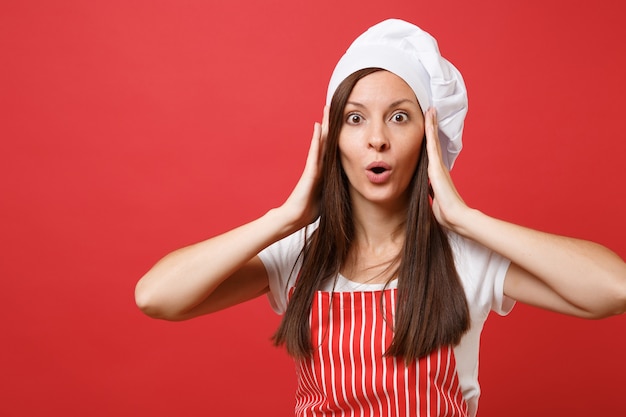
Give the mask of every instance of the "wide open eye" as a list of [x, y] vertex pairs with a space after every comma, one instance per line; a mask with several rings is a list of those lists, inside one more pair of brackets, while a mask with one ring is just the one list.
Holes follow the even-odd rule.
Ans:
[[392, 119], [394, 122], [401, 123], [405, 122], [409, 120], [408, 114], [404, 112], [397, 112], [392, 115]]
[[363, 119], [362, 116], [356, 113], [351, 113], [347, 115], [346, 119], [346, 123], [352, 125], [356, 125], [362, 122]]

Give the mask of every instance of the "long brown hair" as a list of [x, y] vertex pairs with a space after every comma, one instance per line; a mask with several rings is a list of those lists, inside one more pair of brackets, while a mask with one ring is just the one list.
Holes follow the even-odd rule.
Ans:
[[[435, 219], [430, 202], [428, 173], [428, 159], [424, 139], [419, 162], [409, 186], [410, 196], [405, 227], [405, 239], [398, 262], [392, 262], [397, 268], [398, 287], [393, 339], [385, 354], [404, 358], [408, 362], [428, 354], [440, 346], [457, 344], [470, 325], [469, 311], [464, 291], [455, 269], [453, 256], [445, 230]], [[366, 76], [381, 69], [367, 68], [356, 72], [345, 79], [338, 87], [331, 101], [327, 143], [323, 163], [322, 189], [321, 193], [319, 226], [307, 241], [302, 252], [302, 266], [298, 274], [297, 282], [280, 325], [273, 338], [276, 345], [285, 344], [290, 355], [297, 358], [308, 358], [313, 350], [310, 335], [309, 319], [314, 295], [324, 282], [336, 279], [342, 265], [346, 260], [354, 235], [354, 227], [351, 204], [348, 191], [348, 181], [340, 163], [338, 141], [343, 122], [345, 105], [356, 83]]]

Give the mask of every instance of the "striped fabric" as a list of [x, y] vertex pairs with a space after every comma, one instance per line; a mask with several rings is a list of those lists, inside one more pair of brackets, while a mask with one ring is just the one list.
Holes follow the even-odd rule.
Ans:
[[392, 339], [393, 314], [395, 310], [396, 288], [382, 291], [329, 293], [318, 291], [314, 300], [311, 316], [312, 343], [317, 347], [311, 359], [297, 361], [298, 386], [296, 393], [296, 416], [300, 416], [401, 417], [467, 416], [467, 407], [459, 387], [453, 350], [451, 347], [443, 347], [426, 357], [406, 365], [402, 359], [382, 356]]

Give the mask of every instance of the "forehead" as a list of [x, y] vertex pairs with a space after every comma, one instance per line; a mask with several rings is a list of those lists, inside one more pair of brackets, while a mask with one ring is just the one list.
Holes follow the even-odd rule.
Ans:
[[411, 87], [400, 77], [393, 73], [385, 70], [381, 70], [370, 74], [359, 80], [355, 85], [348, 99], [348, 102], [366, 102], [372, 104], [379, 102], [395, 101], [400, 99], [409, 100], [417, 105], [417, 99], [415, 94]]

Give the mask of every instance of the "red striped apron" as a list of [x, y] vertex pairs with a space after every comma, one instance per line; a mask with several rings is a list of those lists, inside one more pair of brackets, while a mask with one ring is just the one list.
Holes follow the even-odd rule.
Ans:
[[406, 365], [402, 359], [382, 356], [392, 340], [393, 314], [395, 310], [396, 288], [382, 291], [332, 293], [319, 290], [315, 296], [310, 320], [314, 352], [311, 358], [297, 361], [298, 386], [296, 392], [296, 416], [356, 416], [405, 417], [467, 416], [467, 406], [459, 386], [453, 349], [445, 346], [427, 356]]

